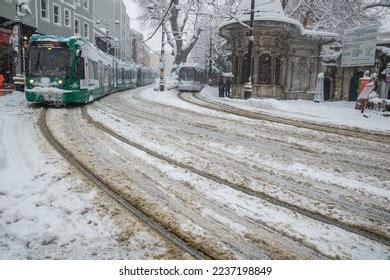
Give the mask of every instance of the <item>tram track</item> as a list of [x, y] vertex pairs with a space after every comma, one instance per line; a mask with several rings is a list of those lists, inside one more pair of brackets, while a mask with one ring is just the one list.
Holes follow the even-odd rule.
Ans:
[[47, 123], [47, 116], [48, 108], [43, 108], [39, 116], [38, 124], [41, 132], [44, 137], [53, 148], [65, 159], [84, 176], [96, 186], [102, 190], [125, 209], [162, 237], [168, 242], [175, 245], [184, 252], [187, 253], [196, 259], [203, 260], [211, 259], [210, 256], [203, 252], [191, 247], [186, 241], [167, 229], [158, 222], [130, 203], [125, 199], [121, 197], [121, 195], [114, 190], [116, 189], [105, 182], [105, 181], [95, 174], [83, 163], [78, 159], [58, 141], [50, 130]]
[[185, 93], [182, 92], [177, 95], [181, 100], [194, 105], [209, 109], [255, 120], [267, 121], [292, 126], [299, 128], [307, 129], [349, 137], [357, 138], [362, 140], [371, 141], [387, 144], [390, 144], [390, 135], [371, 131], [368, 134], [367, 132], [357, 128], [351, 128], [335, 126], [309, 122], [304, 120], [290, 119], [282, 117], [278, 117], [258, 112], [251, 112], [229, 106], [223, 105], [213, 102], [206, 101], [196, 96], [196, 93], [191, 93], [191, 98], [185, 97]]
[[334, 218], [329, 217], [322, 214], [307, 210], [308, 209], [303, 209], [293, 204], [278, 199], [260, 191], [253, 190], [247, 187], [234, 183], [210, 173], [206, 172], [185, 164], [179, 162], [141, 145], [123, 137], [106, 126], [94, 120], [88, 113], [85, 106], [81, 111], [82, 116], [90, 123], [99, 129], [120, 141], [144, 152], [156, 158], [178, 167], [189, 171], [202, 177], [244, 193], [253, 197], [257, 197], [274, 205], [285, 208], [317, 221], [343, 229], [347, 231], [370, 239], [377, 242], [390, 246], [390, 240], [382, 235], [362, 227], [344, 223]]

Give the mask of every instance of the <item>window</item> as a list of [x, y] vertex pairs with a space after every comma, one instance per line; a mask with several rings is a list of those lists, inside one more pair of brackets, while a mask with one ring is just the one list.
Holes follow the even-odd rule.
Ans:
[[90, 10], [89, 9], [89, 0], [83, 0], [83, 5], [84, 9]]
[[76, 19], [75, 18], [74, 27], [75, 34], [78, 34], [79, 36], [80, 32], [80, 20]]
[[275, 83], [276, 85], [280, 85], [281, 83], [281, 56], [277, 56], [279, 57], [276, 57], [275, 64]]
[[84, 37], [89, 38], [89, 24], [88, 23], [84, 23]]
[[41, 18], [44, 19], [48, 19], [48, 5], [47, 0], [41, 0]]
[[98, 80], [98, 63], [89, 59], [88, 60], [88, 75], [89, 79], [94, 80]]
[[64, 10], [64, 25], [68, 27], [72, 26], [71, 25], [71, 14], [69, 10], [65, 9]]
[[77, 6], [81, 6], [80, 0], [75, 0], [76, 7]]
[[53, 5], [53, 21], [56, 25], [57, 24], [61, 25], [60, 10], [60, 7], [58, 5], [54, 4]]
[[272, 83], [271, 78], [271, 55], [269, 54], [263, 54], [259, 57], [258, 74], [258, 83], [261, 84], [270, 84]]

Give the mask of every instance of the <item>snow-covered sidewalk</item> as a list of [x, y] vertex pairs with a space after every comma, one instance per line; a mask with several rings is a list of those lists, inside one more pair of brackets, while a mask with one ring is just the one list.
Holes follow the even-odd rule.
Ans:
[[312, 101], [302, 100], [287, 100], [265, 99], [251, 99], [247, 100], [223, 98], [218, 98], [218, 90], [212, 87], [206, 86], [199, 95], [202, 99], [225, 104], [253, 112], [259, 112], [286, 118], [291, 118], [326, 124], [351, 127], [390, 133], [390, 118], [383, 116], [380, 112], [373, 110], [367, 110], [362, 115], [359, 110], [354, 110], [355, 102], [344, 101], [316, 103]]
[[84, 182], [43, 139], [36, 124], [39, 110], [27, 106], [23, 93], [16, 92], [11, 95], [0, 97], [0, 255], [0, 259], [132, 259], [161, 258], [167, 250], [166, 244], [154, 235], [146, 232], [145, 227], [130, 216], [108, 198], [100, 191]]

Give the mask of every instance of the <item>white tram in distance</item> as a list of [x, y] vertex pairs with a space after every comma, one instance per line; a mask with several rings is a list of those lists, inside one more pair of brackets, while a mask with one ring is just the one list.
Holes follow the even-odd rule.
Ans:
[[181, 64], [178, 69], [177, 74], [178, 72], [178, 77], [179, 83], [178, 88], [180, 92], [198, 92], [202, 90], [205, 84], [205, 82], [204, 69], [199, 66], [196, 64]]

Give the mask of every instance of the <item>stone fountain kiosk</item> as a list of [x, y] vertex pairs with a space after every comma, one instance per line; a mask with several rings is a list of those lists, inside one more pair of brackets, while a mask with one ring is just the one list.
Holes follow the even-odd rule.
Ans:
[[[333, 33], [313, 31], [304, 29], [301, 23], [293, 19], [287, 17], [282, 8], [280, 0], [256, 0], [255, 7], [253, 62], [253, 87], [252, 98], [300, 99], [312, 99], [316, 85], [316, 81], [320, 68], [320, 52], [323, 44], [334, 41], [340, 35]], [[232, 91], [234, 98], [244, 98], [244, 86], [249, 75], [245, 62], [248, 49], [249, 33], [248, 27], [250, 18], [250, 0], [243, 0], [239, 8], [239, 14], [236, 19], [223, 23], [220, 28], [220, 34], [227, 39], [233, 50], [232, 57], [232, 70], [234, 77]]]

